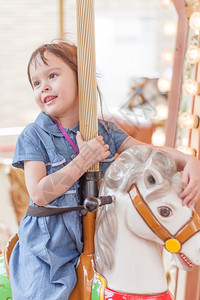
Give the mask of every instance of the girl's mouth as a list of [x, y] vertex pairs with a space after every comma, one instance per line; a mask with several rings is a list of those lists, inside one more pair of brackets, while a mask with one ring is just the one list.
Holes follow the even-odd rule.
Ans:
[[46, 104], [50, 104], [51, 102], [57, 98], [57, 96], [46, 96], [44, 99], [44, 103]]

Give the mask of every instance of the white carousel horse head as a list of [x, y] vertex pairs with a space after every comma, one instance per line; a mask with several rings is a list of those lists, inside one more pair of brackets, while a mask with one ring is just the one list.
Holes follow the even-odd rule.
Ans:
[[[176, 257], [176, 263], [178, 267], [189, 270], [193, 264], [200, 265], [200, 219], [191, 208], [182, 205], [182, 201], [178, 196], [182, 190], [181, 177], [181, 173], [177, 171], [175, 162], [169, 155], [164, 152], [145, 146], [138, 146], [127, 149], [118, 158], [107, 170], [101, 185], [100, 195], [112, 195], [116, 198], [113, 203], [99, 209], [97, 214], [95, 238], [95, 262], [97, 271], [106, 277], [109, 286], [124, 292], [135, 293], [153, 293], [162, 292], [167, 289], [165, 274], [160, 253], [157, 246], [158, 243], [162, 245]], [[187, 225], [183, 232], [179, 231], [186, 223]], [[190, 235], [191, 227], [196, 227], [196, 229]], [[144, 209], [146, 215], [141, 215]], [[191, 220], [193, 214], [195, 214], [194, 220]]]

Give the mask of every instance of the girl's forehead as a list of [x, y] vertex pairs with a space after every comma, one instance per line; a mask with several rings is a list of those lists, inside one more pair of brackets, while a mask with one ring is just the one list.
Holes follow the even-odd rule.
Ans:
[[58, 58], [53, 54], [46, 51], [43, 53], [38, 53], [33, 59], [31, 63], [31, 65], [34, 65], [35, 67], [40, 66], [46, 64], [44, 65], [48, 65], [53, 60], [58, 60]]
[[55, 67], [60, 66], [66, 63], [61, 59], [55, 55], [49, 52], [46, 51], [41, 55], [39, 52], [32, 61], [30, 65], [30, 71], [37, 70], [42, 68]]

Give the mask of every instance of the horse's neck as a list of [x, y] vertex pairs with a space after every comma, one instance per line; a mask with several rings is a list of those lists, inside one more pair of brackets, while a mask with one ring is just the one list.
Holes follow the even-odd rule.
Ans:
[[115, 244], [115, 262], [112, 270], [106, 270], [103, 274], [107, 280], [108, 286], [113, 289], [123, 292], [141, 294], [154, 294], [163, 292], [167, 290], [166, 278], [163, 266], [162, 259], [157, 246], [155, 243], [142, 239], [135, 235], [126, 228], [122, 221], [122, 224], [118, 224], [118, 235]]

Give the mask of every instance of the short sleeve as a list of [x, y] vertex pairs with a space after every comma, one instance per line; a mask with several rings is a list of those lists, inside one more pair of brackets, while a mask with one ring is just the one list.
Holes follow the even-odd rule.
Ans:
[[12, 165], [15, 167], [19, 168], [24, 169], [24, 161], [28, 160], [37, 161], [45, 161], [41, 150], [38, 146], [36, 142], [34, 142], [31, 138], [31, 136], [27, 136], [24, 132], [22, 132], [17, 141], [14, 155]]
[[116, 125], [114, 123], [110, 122], [108, 124], [110, 128], [110, 133], [114, 142], [115, 146], [115, 147], [116, 153], [117, 151], [121, 145], [128, 136], [125, 132]]

